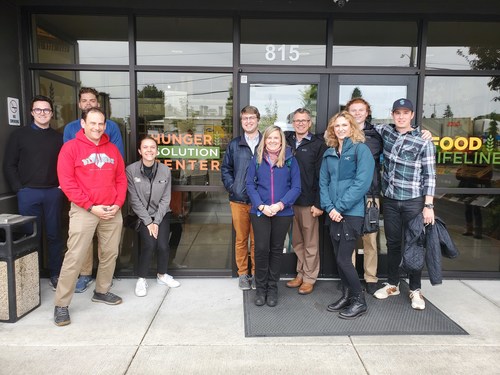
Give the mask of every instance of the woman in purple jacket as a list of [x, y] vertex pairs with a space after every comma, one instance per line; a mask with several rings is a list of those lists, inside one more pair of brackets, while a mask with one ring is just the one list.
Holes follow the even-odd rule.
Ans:
[[252, 204], [250, 215], [255, 237], [255, 263], [256, 294], [255, 303], [258, 307], [266, 304], [272, 307], [276, 306], [278, 299], [278, 291], [277, 284], [280, 274], [280, 265], [285, 237], [293, 218], [293, 210], [292, 206], [301, 193], [299, 166], [286, 144], [284, 133], [278, 126], [270, 126], [264, 131], [263, 136], [253, 160], [249, 165], [246, 182], [247, 191]]

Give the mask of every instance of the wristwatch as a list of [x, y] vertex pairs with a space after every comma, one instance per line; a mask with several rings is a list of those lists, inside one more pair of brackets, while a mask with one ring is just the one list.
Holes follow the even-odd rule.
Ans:
[[91, 205], [87, 210], [88, 212], [92, 212], [91, 211], [94, 206], [95, 205]]
[[430, 204], [424, 204], [424, 207], [427, 208], [432, 209], [434, 208], [434, 204], [428, 203]]

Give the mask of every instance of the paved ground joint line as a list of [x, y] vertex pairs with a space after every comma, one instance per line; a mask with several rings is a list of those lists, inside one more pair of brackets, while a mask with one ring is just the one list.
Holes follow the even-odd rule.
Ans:
[[138, 351], [141, 347], [147, 334], [148, 334], [152, 325], [156, 318], [168, 295], [170, 291], [170, 288], [168, 288], [156, 310], [147, 327], [144, 332], [144, 333], [131, 358], [131, 359], [128, 364], [124, 374], [127, 374], [133, 362], [137, 355]]
[[486, 296], [480, 289], [477, 289], [471, 285], [466, 283], [467, 280], [459, 280], [460, 282], [461, 283], [473, 291], [478, 294], [485, 299], [490, 303], [499, 308], [500, 308], [500, 304], [499, 306], [495, 301], [493, 301]]

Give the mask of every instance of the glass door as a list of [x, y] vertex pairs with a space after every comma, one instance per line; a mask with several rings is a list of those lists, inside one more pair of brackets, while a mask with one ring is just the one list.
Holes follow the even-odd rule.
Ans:
[[[372, 114], [370, 120], [372, 124], [392, 123], [391, 110], [393, 102], [400, 98], [408, 98], [416, 104], [417, 94], [417, 77], [413, 76], [355, 76], [345, 75], [343, 76], [331, 76], [328, 101], [331, 105], [329, 109], [329, 117], [344, 109], [347, 102], [355, 97], [363, 97], [370, 105]], [[337, 277], [338, 275], [332, 247], [327, 230], [324, 230], [322, 241], [323, 246], [320, 250], [321, 258], [321, 264], [320, 277]], [[381, 222], [380, 230], [377, 237], [378, 251], [378, 276], [387, 275], [387, 250], [383, 222]], [[360, 239], [356, 246], [356, 265], [359, 275], [363, 279], [363, 243]]]
[[[372, 123], [386, 123], [391, 122], [390, 110], [393, 102], [398, 98], [407, 97], [416, 103], [417, 87], [417, 78], [413, 76], [363, 76], [345, 75], [259, 74], [242, 74], [239, 78], [240, 97], [238, 110], [246, 105], [253, 105], [260, 109], [261, 117], [260, 126], [261, 130], [272, 124], [279, 125], [285, 131], [293, 131], [291, 120], [291, 115], [296, 108], [307, 107], [313, 115], [312, 133], [321, 134], [325, 131], [329, 118], [340, 110], [344, 109], [346, 103], [353, 97], [362, 97], [371, 104], [372, 114]], [[321, 262], [320, 277], [338, 277], [337, 269], [327, 228], [324, 224], [325, 214], [320, 219], [320, 256]], [[290, 241], [291, 235], [291, 230], [285, 241], [281, 273], [283, 277], [295, 276], [296, 270], [296, 256]], [[379, 274], [385, 274], [387, 269], [385, 237], [382, 226], [379, 236]], [[357, 265], [359, 273], [363, 274], [363, 257], [362, 241], [357, 246]], [[236, 132], [241, 132], [240, 126]]]
[[[265, 74], [240, 75], [240, 95], [239, 108], [249, 105], [257, 106], [261, 115], [259, 127], [261, 131], [271, 125], [278, 125], [285, 131], [293, 131], [292, 121], [293, 113], [297, 108], [303, 107], [308, 109], [312, 115], [312, 122], [311, 132], [316, 133], [322, 133], [325, 129], [327, 117], [327, 100], [318, 100], [318, 98], [328, 98], [328, 75], [297, 75]], [[291, 243], [291, 228], [284, 243], [282, 266], [281, 271], [283, 276], [292, 276], [295, 272], [297, 259]]]

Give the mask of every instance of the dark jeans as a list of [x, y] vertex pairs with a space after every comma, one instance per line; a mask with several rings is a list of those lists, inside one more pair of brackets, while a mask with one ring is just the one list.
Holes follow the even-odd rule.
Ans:
[[[404, 230], [406, 223], [422, 212], [424, 205], [424, 196], [416, 198], [402, 201], [386, 198], [384, 198], [383, 206], [384, 228], [387, 242], [388, 256], [388, 283], [392, 285], [398, 285], [400, 280], [399, 271], [399, 266], [401, 262], [403, 243]], [[421, 271], [409, 273], [409, 282], [410, 290], [415, 290], [421, 288]]]
[[358, 295], [362, 292], [362, 288], [357, 271], [352, 262], [352, 257], [353, 251], [356, 247], [356, 241], [361, 235], [364, 218], [356, 216], [344, 216], [344, 220], [352, 229], [356, 235], [355, 236], [351, 236], [347, 239], [343, 236], [337, 236], [341, 223], [334, 222], [328, 218], [329, 222], [330, 222], [329, 231], [333, 247], [338, 270], [340, 278], [344, 286], [350, 289], [354, 295]]
[[169, 256], [170, 219], [170, 213], [167, 212], [159, 226], [158, 235], [156, 239], [150, 235], [147, 227], [142, 222], [139, 229], [140, 240], [141, 246], [139, 256], [138, 276], [142, 278], [146, 278], [148, 274], [148, 270], [155, 250], [158, 250], [157, 261], [157, 274], [163, 274], [167, 273]]
[[19, 213], [24, 216], [36, 216], [40, 253], [42, 248], [42, 231], [45, 230], [48, 248], [48, 266], [51, 277], [59, 275], [62, 263], [62, 254], [64, 246], [61, 235], [61, 221], [63, 197], [63, 192], [58, 187], [52, 188], [23, 188], [17, 194]]
[[292, 222], [293, 216], [281, 216], [268, 217], [264, 215], [258, 217], [254, 214], [250, 215], [255, 238], [255, 271], [256, 291], [257, 295], [277, 295], [277, 283], [280, 277], [280, 268], [284, 245], [284, 240]]

